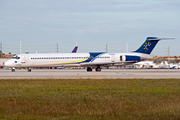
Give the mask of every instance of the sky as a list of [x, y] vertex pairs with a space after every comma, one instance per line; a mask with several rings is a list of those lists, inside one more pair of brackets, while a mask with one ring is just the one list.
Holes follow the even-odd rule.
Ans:
[[175, 56], [180, 56], [180, 0], [0, 0], [0, 42], [2, 42], [2, 49], [3, 53], [20, 54], [20, 42], [21, 44], [21, 53], [29, 52], [30, 53], [56, 53], [57, 49], [57, 42], [58, 44], [58, 51], [64, 53], [70, 53], [77, 43], [78, 47], [78, 53], [93, 52], [106, 52], [106, 43], [108, 52], [126, 52], [126, 46], [128, 43], [128, 52], [133, 51], [139, 48], [148, 37], [173, 38], [177, 38], [174, 40], [170, 40], [160, 41], [152, 52], [152, 55], [156, 56], [161, 56], [168, 55], [168, 46], [169, 48], [169, 54]]

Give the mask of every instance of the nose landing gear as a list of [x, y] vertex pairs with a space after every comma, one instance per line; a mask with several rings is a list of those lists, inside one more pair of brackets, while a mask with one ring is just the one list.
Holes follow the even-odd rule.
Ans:
[[31, 68], [28, 68], [27, 71], [30, 72], [31, 72]]

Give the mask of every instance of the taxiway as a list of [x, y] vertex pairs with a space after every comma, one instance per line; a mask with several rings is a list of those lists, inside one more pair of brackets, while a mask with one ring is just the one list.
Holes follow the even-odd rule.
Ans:
[[51, 70], [45, 69], [32, 69], [32, 72], [27, 72], [27, 70], [16, 70], [16, 72], [11, 72], [11, 70], [0, 69], [0, 79], [25, 79], [23, 78], [32, 79], [50, 79], [48, 78], [57, 79], [118, 79], [116, 78], [125, 79], [148, 79], [173, 78], [180, 79], [180, 70], [178, 69], [102, 69], [102, 71], [101, 72], [97, 72], [93, 71], [94, 72], [88, 72], [84, 69], [55, 69]]

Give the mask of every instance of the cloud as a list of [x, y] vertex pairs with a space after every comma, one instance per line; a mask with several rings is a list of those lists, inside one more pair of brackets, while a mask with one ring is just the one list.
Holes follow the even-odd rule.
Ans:
[[[179, 36], [178, 32], [180, 27], [179, 23], [180, 19], [179, 12], [180, 14], [180, 4], [179, 0], [153, 0], [149, 1], [139, 0], [133, 1], [135, 0], [91, 0], [87, 1], [83, 0], [55, 0], [51, 1], [47, 0], [18, 0], [14, 1], [10, 0], [1, 1], [0, 8], [0, 39], [5, 43], [12, 43], [16, 41], [33, 40], [35, 42], [40, 41], [44, 41], [48, 44], [53, 41], [60, 40], [65, 44], [69, 44], [65, 41], [82, 40], [91, 41], [89, 44], [98, 42], [103, 44], [109, 41], [115, 43], [121, 39], [121, 43], [116, 47], [124, 47], [119, 45], [124, 44], [125, 40], [134, 40], [134, 38], [139, 38], [153, 35], [160, 36], [172, 35], [169, 37], [177, 37]], [[136, 44], [136, 42], [132, 41], [130, 42]], [[87, 50], [89, 48], [86, 46]]]

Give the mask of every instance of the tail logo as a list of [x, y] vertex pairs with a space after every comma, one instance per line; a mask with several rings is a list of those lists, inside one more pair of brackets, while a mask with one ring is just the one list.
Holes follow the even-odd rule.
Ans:
[[142, 46], [144, 46], [144, 49], [146, 52], [151, 45], [151, 43], [147, 42], [149, 43], [145, 42], [146, 43]]

